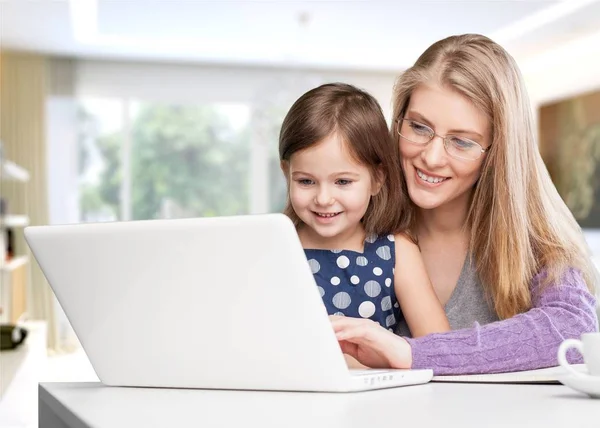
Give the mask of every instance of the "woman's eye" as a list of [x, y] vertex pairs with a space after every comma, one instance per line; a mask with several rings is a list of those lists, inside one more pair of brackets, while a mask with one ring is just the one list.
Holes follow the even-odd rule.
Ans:
[[350, 184], [353, 182], [350, 180], [342, 179], [338, 179], [336, 182], [336, 184], [343, 186], [345, 186]]
[[429, 135], [431, 134], [431, 130], [428, 126], [421, 124], [417, 122], [411, 121], [410, 126], [415, 133], [422, 135]]
[[305, 185], [307, 186], [313, 184], [313, 181], [309, 179], [301, 179], [296, 181], [301, 185]]
[[467, 150], [471, 149], [475, 147], [476, 143], [466, 140], [461, 139], [457, 137], [451, 137], [451, 141], [454, 146], [458, 149], [463, 150]]

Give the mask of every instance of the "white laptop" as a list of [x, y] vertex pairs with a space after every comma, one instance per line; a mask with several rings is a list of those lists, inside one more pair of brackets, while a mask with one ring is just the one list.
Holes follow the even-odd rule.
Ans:
[[368, 370], [355, 372], [347, 368], [293, 224], [282, 214], [261, 215], [29, 227], [25, 229], [25, 237], [84, 348], [100, 380], [106, 385], [121, 386], [302, 391], [355, 391], [427, 383], [433, 376], [432, 370]]

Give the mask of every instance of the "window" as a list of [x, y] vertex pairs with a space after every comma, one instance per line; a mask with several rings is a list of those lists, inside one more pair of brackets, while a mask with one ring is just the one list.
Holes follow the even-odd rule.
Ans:
[[[285, 182], [280, 172], [276, 146], [279, 123], [275, 117], [260, 135], [269, 141], [261, 141], [251, 126], [253, 116], [250, 106], [242, 104], [173, 104], [113, 99], [95, 99], [87, 98], [80, 101], [79, 115], [79, 200], [82, 221], [140, 220], [145, 219], [246, 214], [252, 212], [264, 212], [282, 205], [281, 189], [285, 189]], [[272, 204], [252, 205], [253, 199], [270, 201], [268, 194], [271, 189], [278, 195]], [[267, 147], [267, 154], [261, 153], [261, 147]], [[278, 174], [272, 180], [268, 180], [270, 174]], [[263, 171], [267, 164], [269, 171]]]
[[[80, 220], [88, 222], [103, 221], [112, 221], [118, 219], [119, 205], [119, 199], [114, 197], [106, 189], [121, 185], [121, 177], [117, 174], [121, 169], [121, 160], [117, 146], [123, 138], [123, 105], [120, 100], [110, 99], [87, 99], [81, 101], [77, 109], [78, 133], [77, 144], [78, 187]], [[108, 180], [107, 184], [102, 182]]]

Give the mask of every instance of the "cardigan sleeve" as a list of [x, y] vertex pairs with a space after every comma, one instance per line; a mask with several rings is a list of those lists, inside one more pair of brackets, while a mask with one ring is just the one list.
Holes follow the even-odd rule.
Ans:
[[[541, 274], [536, 275], [532, 282], [532, 308], [528, 311], [505, 320], [495, 322], [482, 326], [476, 323], [474, 327], [415, 338], [407, 338], [412, 350], [412, 368], [432, 368], [436, 375], [453, 374], [471, 374], [494, 373], [537, 369], [557, 365], [557, 351], [561, 342], [568, 338], [579, 338], [582, 333], [598, 331], [598, 316], [596, 312], [596, 299], [589, 291], [580, 272], [569, 268], [558, 284], [549, 284], [540, 291]], [[582, 358], [576, 351], [570, 350], [567, 358], [574, 363], [581, 362]]]

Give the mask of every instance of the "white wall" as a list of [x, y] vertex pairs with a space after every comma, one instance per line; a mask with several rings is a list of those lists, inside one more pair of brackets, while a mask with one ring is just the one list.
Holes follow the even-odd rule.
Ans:
[[77, 77], [76, 90], [79, 95], [88, 96], [106, 96], [129, 97], [138, 99], [186, 102], [241, 102], [246, 103], [259, 102], [264, 98], [279, 97], [278, 92], [282, 92], [288, 98], [292, 98], [292, 102], [304, 92], [321, 83], [339, 81], [353, 84], [369, 92], [378, 99], [385, 113], [389, 116], [391, 108], [391, 92], [396, 74], [384, 73], [340, 71], [282, 70], [283, 69], [205, 66], [178, 64], [134, 63], [82, 60], [77, 63]]
[[[81, 96], [113, 96], [147, 100], [189, 102], [254, 102], [265, 97], [277, 97], [279, 90], [293, 100], [307, 90], [324, 82], [340, 81], [354, 84], [368, 91], [377, 98], [388, 118], [391, 112], [391, 98], [393, 85], [398, 73], [333, 70], [328, 71], [300, 70], [287, 70], [272, 68], [129, 62], [90, 60], [78, 60], [76, 64], [76, 91]], [[600, 54], [600, 35], [584, 38], [519, 62], [534, 107], [590, 91], [600, 90], [600, 63], [597, 59]]]
[[47, 123], [47, 134], [48, 155], [47, 159], [49, 201], [51, 201], [49, 208], [49, 224], [55, 224], [74, 223], [79, 221], [79, 216], [77, 160], [76, 109], [75, 100], [69, 97], [50, 96], [46, 106]]
[[588, 92], [600, 90], [600, 32], [575, 39], [569, 42], [561, 44], [542, 53], [518, 62], [525, 77], [531, 97], [539, 104], [545, 104]]

